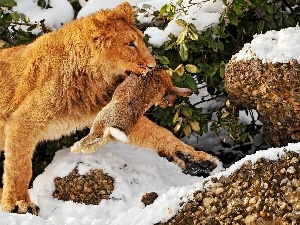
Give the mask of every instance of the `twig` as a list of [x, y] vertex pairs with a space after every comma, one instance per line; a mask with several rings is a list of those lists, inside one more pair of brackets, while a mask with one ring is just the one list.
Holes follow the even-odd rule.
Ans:
[[222, 94], [215, 96], [210, 98], [210, 99], [203, 100], [198, 102], [192, 105], [195, 106], [204, 102], [209, 102], [209, 101], [217, 99], [217, 98], [225, 96], [224, 94]]

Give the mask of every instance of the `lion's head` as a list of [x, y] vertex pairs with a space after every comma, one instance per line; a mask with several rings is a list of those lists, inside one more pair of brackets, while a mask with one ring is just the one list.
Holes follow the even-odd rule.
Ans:
[[134, 25], [134, 9], [126, 2], [113, 9], [100, 11], [86, 18], [81, 21], [82, 30], [81, 34], [85, 36], [86, 41], [91, 51], [93, 63], [94, 65], [103, 63], [104, 59], [109, 74], [128, 74], [129, 72], [133, 72], [137, 74], [146, 73], [148, 70], [156, 65], [155, 60], [148, 49], [143, 40], [143, 34]]

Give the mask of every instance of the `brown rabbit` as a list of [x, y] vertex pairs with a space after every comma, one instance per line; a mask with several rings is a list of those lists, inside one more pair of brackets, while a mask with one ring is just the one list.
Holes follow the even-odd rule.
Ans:
[[170, 76], [165, 70], [154, 69], [143, 75], [137, 75], [132, 73], [126, 80], [118, 86], [113, 95], [111, 102], [108, 104], [99, 112], [94, 121], [91, 128], [90, 134], [74, 144], [70, 151], [75, 152], [91, 153], [114, 139], [125, 142], [129, 142], [128, 136], [139, 119], [153, 104], [164, 107], [173, 105], [176, 96], [182, 96], [186, 97], [191, 95], [192, 91], [187, 88], [179, 88], [172, 85]]

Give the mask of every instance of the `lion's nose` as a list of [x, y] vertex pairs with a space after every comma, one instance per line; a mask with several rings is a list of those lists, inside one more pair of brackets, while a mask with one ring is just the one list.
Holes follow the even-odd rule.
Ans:
[[156, 66], [156, 62], [154, 61], [152, 62], [147, 64], [147, 67], [150, 69], [154, 68]]
[[150, 64], [152, 65], [148, 64], [147, 66], [149, 69], [153, 69], [156, 65], [157, 64]]

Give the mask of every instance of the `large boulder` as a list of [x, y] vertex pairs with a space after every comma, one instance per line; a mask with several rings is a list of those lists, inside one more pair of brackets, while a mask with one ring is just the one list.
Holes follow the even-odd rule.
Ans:
[[298, 45], [299, 41], [296, 38], [300, 37], [300, 27], [295, 28], [290, 28], [279, 31], [268, 32], [263, 35], [258, 35], [250, 44], [246, 44], [242, 50], [229, 61], [227, 68], [225, 78], [225, 87], [233, 104], [241, 105], [249, 109], [256, 109], [259, 114], [259, 119], [264, 125], [264, 135], [268, 143], [272, 146], [284, 146], [292, 142], [300, 142], [300, 67], [299, 63], [300, 49]]
[[[285, 225], [300, 224], [300, 214], [298, 213], [300, 209], [300, 182], [299, 178], [300, 168], [299, 154], [291, 151], [287, 151], [277, 160], [272, 160], [258, 157], [258, 161], [246, 160], [238, 162], [226, 171], [219, 174], [202, 183], [202, 188], [194, 192], [192, 199], [184, 203], [178, 212], [170, 219], [167, 222], [157, 223], [157, 225], [177, 225], [181, 224], [190, 225], [196, 224], [207, 225], [235, 224], [244, 225], [276, 225], [280, 224]], [[261, 155], [267, 155], [268, 150], [258, 153]], [[232, 173], [231, 174], [231, 169], [235, 169]]]

